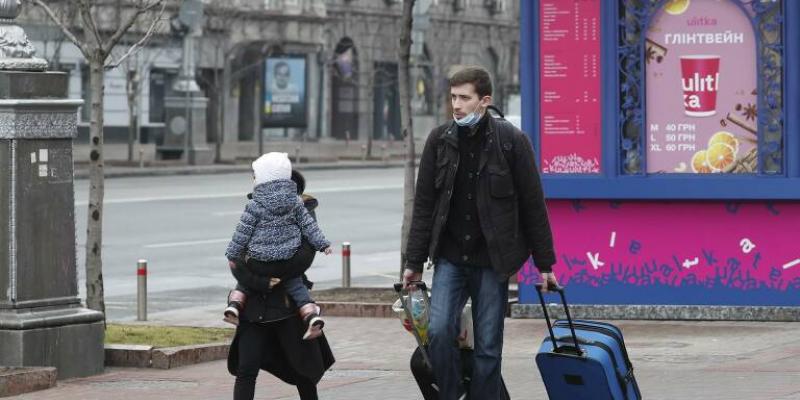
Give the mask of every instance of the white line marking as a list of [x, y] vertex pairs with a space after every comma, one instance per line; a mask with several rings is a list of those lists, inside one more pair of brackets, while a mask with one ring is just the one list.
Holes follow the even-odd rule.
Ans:
[[[165, 201], [197, 200], [228, 198], [237, 197], [245, 198], [245, 194], [240, 193], [234, 194], [193, 195], [174, 196], [152, 197], [126, 198], [114, 199], [106, 199], [103, 203], [104, 205], [111, 204], [144, 203], [148, 202]], [[76, 201], [75, 206], [84, 206], [88, 205], [88, 201]]]
[[388, 278], [393, 280], [397, 280], [398, 278], [398, 276], [396, 275], [392, 275], [380, 273], [371, 273], [368, 275], [374, 276]]
[[192, 241], [174, 242], [151, 244], [143, 246], [145, 248], [165, 248], [174, 247], [191, 246], [207, 244], [227, 243], [232, 239], [227, 238], [225, 239], [216, 239], [202, 240]]
[[797, 259], [793, 261], [783, 265], [783, 269], [788, 269], [795, 266], [800, 264], [800, 259]]
[[229, 211], [215, 212], [211, 214], [214, 216], [221, 217], [225, 216], [238, 215], [242, 213], [244, 211], [240, 210], [238, 211]]
[[614, 231], [612, 231], [610, 242], [610, 246], [611, 248], [615, 247], [616, 232]]
[[[245, 193], [240, 192], [236, 193], [181, 195], [153, 197], [140, 197], [128, 198], [108, 199], [104, 200], [103, 204], [118, 204], [139, 203], [163, 201], [205, 200], [210, 199], [235, 198], [245, 198]], [[322, 188], [308, 191], [309, 194], [314, 195], [320, 193], [332, 193], [353, 192], [368, 191], [389, 190], [402, 189], [403, 185], [383, 185], [381, 186], [340, 187]], [[74, 206], [88, 206], [88, 201], [76, 201]]]

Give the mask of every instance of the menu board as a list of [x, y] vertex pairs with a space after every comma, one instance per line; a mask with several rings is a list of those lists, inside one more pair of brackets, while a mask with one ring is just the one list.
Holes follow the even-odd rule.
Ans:
[[541, 0], [539, 9], [540, 33], [540, 113], [541, 166], [544, 173], [600, 173], [601, 141], [600, 6], [600, 0]]

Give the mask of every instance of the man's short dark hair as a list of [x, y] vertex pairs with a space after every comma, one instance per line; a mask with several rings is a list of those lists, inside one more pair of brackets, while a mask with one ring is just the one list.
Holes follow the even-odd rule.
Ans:
[[473, 84], [476, 92], [480, 98], [487, 96], [491, 96], [493, 90], [491, 77], [489, 73], [485, 68], [478, 66], [467, 66], [456, 71], [449, 79], [450, 87], [458, 86], [469, 83]]
[[276, 63], [274, 67], [274, 73], [277, 73], [278, 70], [282, 68], [284, 68], [288, 70], [286, 71], [290, 70], [288, 63], [284, 61], [280, 61]]

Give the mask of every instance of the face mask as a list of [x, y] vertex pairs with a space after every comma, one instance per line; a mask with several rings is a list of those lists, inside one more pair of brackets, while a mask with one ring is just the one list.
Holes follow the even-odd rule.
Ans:
[[477, 124], [480, 120], [482, 115], [477, 112], [480, 106], [479, 104], [475, 110], [467, 115], [460, 119], [454, 117], [455, 122], [458, 126], [467, 127], [472, 127]]

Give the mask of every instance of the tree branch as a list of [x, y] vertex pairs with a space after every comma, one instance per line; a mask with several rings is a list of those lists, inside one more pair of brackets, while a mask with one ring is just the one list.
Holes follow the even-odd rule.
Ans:
[[163, 21], [163, 16], [165, 12], [166, 3], [161, 3], [162, 5], [161, 9], [158, 14], [153, 20], [150, 26], [143, 37], [137, 42], [129, 48], [127, 52], [121, 56], [118, 60], [109, 62], [103, 67], [106, 69], [112, 69], [118, 67], [120, 64], [145, 45], [153, 35], [160, 21]]
[[61, 19], [57, 17], [51, 8], [41, 0], [26, 0], [34, 5], [41, 8], [51, 20], [51, 21], [57, 25], [68, 39], [82, 52], [84, 56], [88, 58], [90, 54], [85, 44], [78, 40], [74, 34]]
[[[113, 48], [119, 43], [122, 38], [134, 24], [139, 17], [141, 15], [153, 9], [159, 5], [162, 5], [161, 15], [163, 13], [165, 5], [164, 0], [155, 0], [152, 2], [146, 2], [138, 7], [133, 15], [130, 16], [127, 21], [120, 26], [117, 30], [104, 44], [102, 48], [106, 53], [110, 53]], [[160, 14], [159, 16], [156, 20], [160, 19]]]
[[78, 7], [80, 11], [81, 18], [84, 24], [88, 29], [94, 38], [95, 39], [97, 48], [100, 48], [102, 41], [96, 22], [91, 12], [91, 5], [85, 0], [80, 0], [78, 3]]

